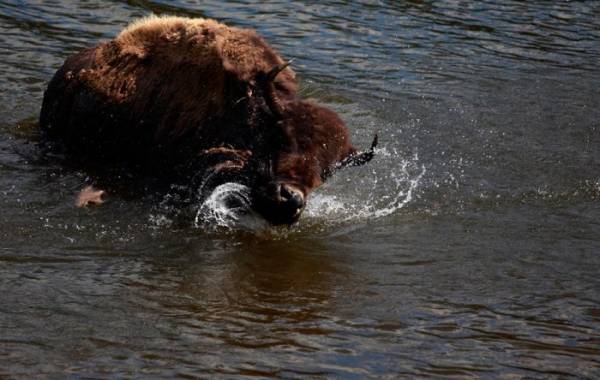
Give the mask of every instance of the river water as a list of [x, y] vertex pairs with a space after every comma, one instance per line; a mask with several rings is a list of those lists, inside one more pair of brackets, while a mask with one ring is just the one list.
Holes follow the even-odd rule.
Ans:
[[[2, 0], [0, 10], [0, 378], [237, 378], [489, 378], [599, 378], [600, 366], [600, 2], [494, 1], [262, 1], [29, 1]], [[46, 83], [69, 54], [114, 36], [131, 20], [151, 12], [215, 18], [231, 25], [255, 28], [287, 58], [294, 58], [303, 94], [335, 109], [347, 123], [357, 146], [367, 146], [377, 130], [381, 146], [371, 165], [342, 171], [314, 194], [299, 224], [291, 228], [269, 228], [258, 220], [235, 220], [218, 200], [235, 189], [221, 189], [211, 203], [177, 208], [177, 192], [130, 197], [109, 189], [105, 205], [84, 210], [73, 207], [75, 193], [86, 185], [88, 173], [39, 148], [40, 137], [35, 124]]]

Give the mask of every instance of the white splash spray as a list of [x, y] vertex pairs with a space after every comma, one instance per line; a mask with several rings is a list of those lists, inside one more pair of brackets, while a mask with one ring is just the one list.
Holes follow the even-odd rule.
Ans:
[[[400, 155], [394, 150], [390, 152], [384, 148], [376, 150], [376, 160], [368, 165], [358, 168], [349, 168], [338, 173], [309, 197], [307, 206], [299, 223], [301, 230], [312, 225], [349, 223], [384, 218], [397, 212], [412, 201], [426, 171], [425, 166], [420, 163], [417, 153], [410, 157]], [[197, 192], [203, 199], [201, 204], [192, 204], [195, 227], [208, 231], [224, 229], [231, 230], [266, 231], [272, 229], [269, 223], [251, 210], [250, 203], [250, 190], [247, 186], [237, 183], [223, 183], [204, 196], [211, 172], [203, 180]], [[171, 225], [171, 217], [177, 217], [177, 213], [172, 213], [173, 206], [169, 206], [168, 197], [159, 209], [163, 211], [150, 216], [152, 224], [159, 227]]]
[[219, 185], [213, 191], [203, 202], [196, 213], [194, 223], [196, 227], [202, 227], [212, 229], [221, 227], [229, 229], [238, 228], [253, 230], [263, 229], [268, 226], [267, 222], [253, 212], [250, 207], [250, 190], [247, 186], [237, 183], [230, 182]]
[[[426, 171], [425, 167], [418, 164], [418, 154], [409, 159], [400, 159], [396, 152], [391, 153], [384, 149], [379, 149], [377, 155], [383, 158], [385, 165], [379, 165], [381, 173], [374, 169], [368, 172], [368, 167], [347, 169], [346, 173], [339, 173], [341, 177], [318, 190], [309, 198], [307, 208], [300, 220], [300, 225], [319, 223], [343, 223], [362, 220], [371, 220], [388, 216], [403, 208], [411, 201]], [[195, 225], [205, 228], [224, 227], [229, 229], [266, 230], [270, 225], [250, 209], [249, 187], [235, 183], [226, 183], [215, 188], [199, 207], [195, 219]], [[362, 168], [360, 174], [355, 171]], [[380, 168], [386, 166], [385, 170]]]
[[337, 183], [317, 191], [309, 200], [305, 215], [312, 219], [329, 219], [333, 221], [344, 222], [381, 218], [391, 215], [404, 207], [413, 200], [414, 194], [426, 172], [425, 166], [418, 166], [418, 155], [416, 154], [409, 160], [397, 161], [398, 156], [396, 152], [390, 153], [383, 149], [377, 151], [378, 156], [390, 159], [392, 168], [385, 174], [380, 174], [374, 169], [367, 175], [360, 175], [356, 178], [346, 178], [347, 186], [341, 185]]

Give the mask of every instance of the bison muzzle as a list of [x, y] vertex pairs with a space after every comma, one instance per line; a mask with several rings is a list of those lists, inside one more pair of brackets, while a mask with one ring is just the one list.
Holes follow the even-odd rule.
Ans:
[[207, 19], [150, 16], [131, 24], [114, 39], [70, 56], [51, 80], [45, 93], [40, 118], [40, 126], [49, 138], [61, 141], [71, 155], [103, 163], [126, 162], [138, 168], [150, 169], [153, 176], [168, 178], [202, 178], [205, 186], [208, 178], [212, 188], [225, 182], [240, 182], [250, 187], [252, 208], [273, 224], [291, 224], [296, 222], [305, 207], [308, 195], [340, 167], [361, 165], [372, 159], [377, 137], [368, 151], [359, 152], [352, 146], [348, 130], [342, 120], [331, 110], [299, 98], [295, 74], [287, 62], [254, 31], [232, 27]]

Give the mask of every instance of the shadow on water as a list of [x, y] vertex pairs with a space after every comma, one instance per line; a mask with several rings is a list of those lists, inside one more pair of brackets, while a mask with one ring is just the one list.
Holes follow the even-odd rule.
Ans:
[[[160, 308], [187, 315], [191, 322], [201, 330], [211, 327], [203, 322], [209, 323], [224, 341], [243, 347], [254, 345], [258, 347], [275, 338], [288, 339], [285, 332], [299, 324], [318, 321], [324, 312], [330, 308], [329, 301], [338, 282], [351, 280], [351, 276], [338, 265], [334, 265], [333, 258], [317, 253], [324, 249], [319, 242], [303, 239], [295, 242], [266, 240], [260, 242], [252, 241], [240, 242], [224, 251], [208, 252], [203, 248], [192, 248], [181, 256], [167, 260], [157, 256], [150, 262], [159, 278], [152, 278], [151, 284], [162, 283], [160, 277], [165, 276], [165, 282], [170, 284], [169, 294], [175, 290], [171, 297], [166, 298]], [[238, 329], [245, 323], [258, 326], [264, 335], [261, 339], [252, 335], [250, 330]], [[237, 334], [227, 335], [227, 329], [223, 330], [223, 322]], [[269, 336], [269, 330], [281, 330], [277, 337]], [[149, 291], [141, 285], [140, 294], [152, 295]]]

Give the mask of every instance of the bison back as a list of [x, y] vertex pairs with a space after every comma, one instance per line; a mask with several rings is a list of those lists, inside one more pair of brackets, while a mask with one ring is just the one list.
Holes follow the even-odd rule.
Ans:
[[[91, 155], [118, 156], [144, 156], [158, 152], [169, 157], [190, 154], [195, 150], [228, 143], [229, 137], [236, 138], [244, 127], [243, 121], [230, 119], [244, 119], [242, 110], [236, 116], [234, 108], [238, 99], [246, 95], [247, 85], [258, 72], [266, 72], [274, 66], [283, 62], [282, 58], [253, 31], [228, 27], [211, 20], [170, 17], [150, 17], [134, 23], [113, 40], [83, 51], [68, 58], [52, 79], [45, 94], [40, 118], [41, 127], [51, 136], [63, 140], [70, 149]], [[294, 73], [288, 69], [277, 78], [279, 90], [294, 95], [297, 88]]]

